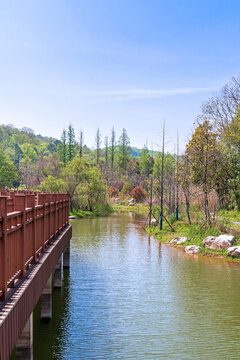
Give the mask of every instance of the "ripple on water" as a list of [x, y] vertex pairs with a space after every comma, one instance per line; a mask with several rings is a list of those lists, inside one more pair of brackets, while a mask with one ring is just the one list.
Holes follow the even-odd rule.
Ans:
[[141, 217], [121, 215], [105, 218], [73, 220], [73, 237], [71, 243], [71, 267], [69, 276], [65, 273], [63, 290], [59, 292], [54, 291], [53, 304], [53, 322], [47, 326], [38, 322], [39, 308], [35, 313], [35, 330], [37, 334], [34, 339], [34, 359], [164, 359], [238, 359], [240, 348], [240, 309], [239, 305], [240, 293], [239, 283], [240, 269], [238, 265], [219, 260], [200, 257], [191, 257], [180, 251], [165, 245], [161, 245], [154, 239], [149, 240], [142, 228]]

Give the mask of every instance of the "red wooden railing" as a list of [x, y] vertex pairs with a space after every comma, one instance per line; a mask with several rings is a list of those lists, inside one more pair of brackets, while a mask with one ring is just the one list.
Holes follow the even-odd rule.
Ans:
[[13, 287], [17, 279], [23, 278], [25, 273], [29, 266], [37, 261], [39, 257], [52, 242], [56, 235], [60, 233], [68, 223], [69, 213], [69, 198], [68, 194], [47, 194], [28, 192], [14, 192], [1, 192], [0, 197], [0, 299], [3, 300], [7, 297], [8, 288]]

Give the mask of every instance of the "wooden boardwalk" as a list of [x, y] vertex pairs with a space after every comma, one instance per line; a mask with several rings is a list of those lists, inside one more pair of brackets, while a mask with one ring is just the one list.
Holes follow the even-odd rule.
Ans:
[[12, 352], [24, 327], [36, 304], [49, 277], [53, 271], [57, 263], [59, 258], [71, 239], [71, 226], [68, 222], [69, 214], [69, 198], [67, 194], [42, 194], [11, 192], [0, 196], [0, 360], [8, 359]]

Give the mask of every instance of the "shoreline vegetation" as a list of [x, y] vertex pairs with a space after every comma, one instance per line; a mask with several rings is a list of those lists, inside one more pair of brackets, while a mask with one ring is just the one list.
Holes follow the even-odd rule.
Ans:
[[100, 206], [99, 206], [92, 211], [78, 210], [73, 210], [69, 212], [69, 216], [72, 217], [72, 216], [76, 218], [87, 218], [103, 216], [107, 216], [113, 213], [114, 211], [113, 207], [111, 205], [107, 204], [108, 205]]
[[[163, 229], [159, 230], [159, 224], [152, 226], [147, 226], [145, 229], [147, 233], [162, 243], [168, 244], [176, 248], [183, 249], [187, 246], [193, 245], [201, 247], [198, 253], [200, 255], [227, 259], [239, 262], [240, 259], [227, 255], [227, 249], [213, 249], [203, 246], [203, 240], [209, 236], [216, 237], [225, 234], [233, 235], [234, 239], [233, 246], [240, 246], [240, 222], [240, 215], [239, 211], [233, 210], [220, 209], [215, 215], [210, 226], [204, 222], [204, 216], [200, 209], [196, 207], [191, 210], [191, 217], [193, 220], [192, 224], [187, 223], [187, 218], [184, 212], [184, 208], [180, 206], [179, 217], [178, 221], [175, 220], [174, 216], [170, 216], [169, 220], [175, 231], [173, 232], [166, 222], [163, 223]], [[114, 212], [125, 213], [131, 212], [148, 215], [149, 211], [149, 206], [145, 204], [137, 204], [133, 206], [123, 205], [113, 205]], [[186, 237], [189, 239], [183, 244], [174, 244], [169, 242], [179, 237]], [[155, 217], [159, 216], [159, 206], [153, 206], [153, 213]]]

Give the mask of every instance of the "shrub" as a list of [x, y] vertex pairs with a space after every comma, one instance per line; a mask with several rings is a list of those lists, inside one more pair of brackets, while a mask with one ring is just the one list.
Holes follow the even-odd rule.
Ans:
[[116, 187], [112, 186], [110, 186], [109, 191], [110, 192], [108, 192], [110, 197], [114, 197], [118, 195], [118, 189]]
[[132, 196], [136, 201], [136, 202], [140, 202], [144, 200], [145, 199], [147, 194], [146, 195], [146, 191], [142, 188], [143, 187], [137, 186], [132, 190], [131, 194]]
[[120, 191], [124, 194], [130, 194], [132, 189], [131, 184], [129, 183], [125, 183], [123, 186], [122, 191]]

